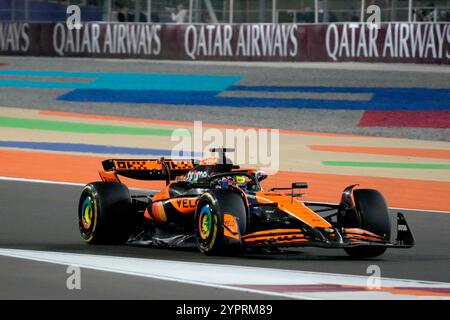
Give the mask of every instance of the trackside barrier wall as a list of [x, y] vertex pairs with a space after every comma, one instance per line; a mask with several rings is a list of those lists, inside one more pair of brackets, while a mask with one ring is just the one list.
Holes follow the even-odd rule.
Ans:
[[450, 23], [395, 23], [383, 24], [377, 29], [371, 25], [358, 23], [326, 24], [185, 24], [107, 23], [85, 23], [80, 30], [69, 30], [65, 23], [15, 23], [0, 23], [0, 54], [9, 55], [114, 58], [165, 59], [174, 60], [266, 61], [298, 61], [335, 62], [350, 61], [417, 63], [450, 64]]

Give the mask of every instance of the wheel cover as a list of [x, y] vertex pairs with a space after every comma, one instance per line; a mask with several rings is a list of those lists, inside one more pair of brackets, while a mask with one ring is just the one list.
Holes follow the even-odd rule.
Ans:
[[91, 227], [93, 221], [93, 217], [94, 211], [92, 198], [89, 195], [85, 200], [82, 206], [81, 212], [81, 221], [84, 229], [87, 230]]
[[207, 204], [201, 209], [200, 213], [199, 222], [198, 220], [199, 225], [198, 228], [200, 236], [203, 240], [206, 240], [209, 236], [211, 232], [212, 222], [212, 218], [210, 206]]

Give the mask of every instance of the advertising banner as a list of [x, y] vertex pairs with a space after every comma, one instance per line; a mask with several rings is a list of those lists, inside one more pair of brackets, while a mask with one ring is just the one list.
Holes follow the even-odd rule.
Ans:
[[362, 23], [320, 24], [185, 24], [107, 23], [86, 23], [79, 30], [75, 29], [69, 30], [65, 23], [0, 23], [0, 54], [9, 55], [76, 57], [157, 59], [180, 60], [249, 61], [295, 61], [338, 62], [349, 61], [450, 64], [450, 23], [397, 23], [381, 24], [378, 29], [374, 25]]

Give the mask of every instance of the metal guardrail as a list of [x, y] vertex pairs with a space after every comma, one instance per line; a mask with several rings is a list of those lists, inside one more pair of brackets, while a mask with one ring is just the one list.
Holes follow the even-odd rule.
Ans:
[[[71, 4], [78, 4], [82, 11], [82, 21], [89, 21], [97, 20], [104, 21], [153, 22], [215, 23], [219, 22], [228, 23], [262, 23], [279, 22], [290, 23], [361, 22], [369, 16], [365, 11], [370, 0], [350, 0], [345, 2], [345, 8], [333, 6], [331, 0], [305, 0], [303, 8], [299, 5], [300, 1], [296, 0], [172, 0], [0, 0], [0, 21], [63, 21], [66, 17], [65, 8]], [[426, 6], [416, 5], [417, 0], [409, 0], [407, 6], [391, 7], [380, 6], [382, 22], [393, 21], [450, 21], [450, 1], [444, 0], [434, 1], [435, 6]]]

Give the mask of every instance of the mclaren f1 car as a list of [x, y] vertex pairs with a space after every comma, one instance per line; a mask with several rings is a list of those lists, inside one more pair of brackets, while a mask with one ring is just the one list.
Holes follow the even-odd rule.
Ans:
[[[304, 182], [294, 182], [285, 188], [275, 188], [265, 191], [260, 183], [268, 176], [261, 171], [241, 169], [226, 158], [226, 153], [234, 150], [220, 148], [210, 150], [219, 153], [219, 157], [202, 160], [156, 159], [144, 160], [118, 159], [102, 161], [104, 171], [100, 172], [101, 181], [87, 184], [81, 194], [78, 211], [78, 224], [82, 239], [89, 244], [143, 244], [174, 247], [195, 246], [204, 254], [226, 254], [243, 251], [275, 250], [279, 248], [312, 246], [326, 248], [342, 248], [352, 257], [364, 258], [379, 256], [389, 248], [408, 248], [414, 246], [414, 238], [402, 212], [397, 214], [396, 239], [391, 242], [391, 224], [386, 203], [382, 195], [376, 190], [355, 188], [355, 184], [344, 189], [339, 204], [327, 204], [302, 201], [303, 191], [308, 185]], [[165, 187], [158, 193], [130, 195], [129, 188], [119, 180], [119, 176], [142, 180], [159, 180], [167, 182]]]

